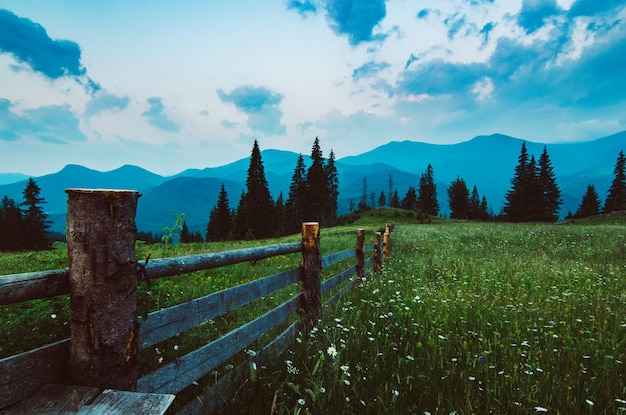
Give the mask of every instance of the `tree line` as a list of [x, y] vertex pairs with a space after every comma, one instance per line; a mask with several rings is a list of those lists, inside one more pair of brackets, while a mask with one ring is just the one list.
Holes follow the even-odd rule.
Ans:
[[258, 239], [285, 235], [299, 232], [303, 221], [318, 221], [322, 226], [331, 224], [336, 220], [339, 182], [334, 153], [331, 149], [328, 159], [324, 158], [318, 138], [315, 138], [312, 148], [310, 165], [307, 169], [302, 153], [297, 159], [286, 200], [281, 192], [275, 201], [271, 196], [257, 139], [253, 145], [246, 181], [246, 189], [241, 193], [237, 207], [231, 210], [229, 197], [222, 183], [216, 206], [210, 212], [205, 239], [209, 241], [218, 241], [232, 239]]
[[50, 242], [47, 232], [50, 226], [50, 222], [41, 205], [47, 202], [40, 196], [41, 190], [34, 180], [30, 177], [23, 191], [23, 201], [19, 204], [14, 200], [5, 195], [0, 204], [0, 251], [38, 250], [50, 248]]

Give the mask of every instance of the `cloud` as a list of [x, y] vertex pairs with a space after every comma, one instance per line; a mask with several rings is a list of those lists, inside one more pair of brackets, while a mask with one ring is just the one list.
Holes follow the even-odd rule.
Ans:
[[34, 109], [25, 109], [21, 115], [12, 110], [12, 103], [6, 99], [0, 98], [0, 140], [7, 141], [18, 141], [27, 138], [31, 138], [46, 142], [57, 143], [64, 143], [80, 141], [85, 141], [87, 137], [79, 130], [79, 121], [70, 110], [69, 105], [54, 105], [44, 106]]
[[252, 129], [263, 133], [267, 135], [282, 135], [286, 134], [286, 127], [279, 122], [283, 114], [279, 107], [284, 95], [274, 92], [264, 87], [257, 87], [249, 85], [244, 85], [234, 89], [229, 94], [218, 88], [217, 93], [222, 102], [233, 104], [240, 111], [244, 113], [248, 116], [248, 126]]
[[150, 106], [149, 109], [142, 113], [142, 115], [148, 118], [150, 124], [160, 130], [165, 132], [176, 133], [180, 132], [180, 126], [169, 118], [164, 112], [164, 106], [160, 97], [150, 97], [147, 101]]
[[326, 11], [331, 22], [330, 26], [338, 35], [347, 35], [351, 45], [355, 46], [361, 43], [380, 39], [379, 37], [373, 38], [372, 33], [374, 28], [386, 15], [385, 0], [370, 0], [366, 1], [358, 0], [328, 0], [326, 4]]
[[391, 66], [388, 62], [383, 62], [377, 63], [373, 61], [369, 61], [364, 64], [358, 68], [354, 69], [352, 75], [353, 81], [357, 81], [363, 78], [373, 77], [379, 72]]
[[448, 28], [448, 39], [452, 40], [457, 33], [466, 25], [467, 21], [465, 15], [460, 16], [459, 13], [455, 13], [455, 14], [445, 19], [444, 18], [444, 23]]
[[419, 11], [416, 17], [419, 19], [425, 19], [430, 15], [431, 11], [430, 9], [423, 9]]
[[573, 17], [580, 16], [593, 16], [597, 14], [613, 10], [619, 7], [624, 5], [624, 0], [577, 0], [572, 5], [570, 9], [568, 14]]
[[559, 13], [560, 9], [555, 0], [524, 0], [517, 21], [518, 25], [524, 29], [530, 34], [543, 27], [546, 18], [550, 17]]
[[479, 34], [483, 36], [482, 46], [486, 45], [488, 43], [491, 31], [494, 29], [496, 24], [492, 22], [487, 22], [482, 28], [479, 32]]
[[306, 17], [308, 13], [314, 14], [318, 11], [318, 7], [310, 0], [290, 0], [287, 6], [288, 10], [294, 10], [298, 12], [302, 17]]
[[11, 54], [18, 62], [28, 65], [34, 71], [40, 73], [52, 80], [67, 76], [75, 78], [88, 92], [93, 93], [101, 88], [98, 84], [86, 76], [86, 70], [81, 63], [81, 50], [78, 44], [69, 40], [54, 40], [49, 37], [45, 29], [40, 25], [26, 18], [20, 18], [8, 10], [0, 9], [0, 52]]
[[116, 96], [116, 95], [104, 92], [97, 92], [86, 105], [85, 116], [89, 117], [100, 114], [101, 112], [106, 111], [125, 110], [128, 106], [129, 100], [128, 96], [120, 97]]

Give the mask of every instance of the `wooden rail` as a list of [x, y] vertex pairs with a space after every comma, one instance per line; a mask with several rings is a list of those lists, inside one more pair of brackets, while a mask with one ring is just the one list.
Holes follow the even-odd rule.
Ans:
[[[224, 376], [214, 385], [181, 409], [179, 413], [196, 413], [201, 409], [210, 412], [218, 400], [218, 395], [222, 399], [249, 374], [249, 365], [253, 362], [261, 366], [273, 362], [295, 339], [296, 333], [314, 326], [322, 312], [322, 296], [343, 285], [325, 304], [332, 302], [364, 277], [366, 265], [381, 263], [380, 235], [376, 236], [375, 245], [364, 247], [364, 230], [357, 230], [357, 246], [321, 257], [319, 244], [319, 226], [315, 223], [303, 224], [303, 242], [273, 245], [197, 255], [151, 260], [147, 264], [137, 263], [134, 268], [149, 279], [178, 275], [277, 256], [301, 252], [303, 256], [301, 266], [201, 297], [185, 303], [150, 313], [145, 321], [136, 318], [137, 340], [132, 333], [127, 346], [135, 341], [138, 349], [145, 349], [227, 313], [270, 295], [288, 286], [300, 282], [302, 292], [273, 309], [217, 339], [134, 381], [130, 389], [145, 393], [176, 394], [226, 362], [269, 331], [278, 327], [299, 310], [300, 319], [292, 323], [248, 361], [242, 363]], [[25, 399], [46, 384], [73, 382], [71, 353], [74, 337], [0, 360], [0, 410]], [[70, 282], [70, 269], [0, 276], [0, 305], [65, 294], [76, 295]], [[320, 281], [321, 269], [355, 257], [356, 263], [333, 277]], [[347, 279], [356, 274], [357, 278], [346, 284]], [[374, 256], [364, 259], [367, 252], [374, 252]], [[133, 356], [127, 348], [125, 357]], [[72, 313], [76, 301], [72, 299]], [[388, 255], [388, 246], [383, 251]], [[109, 387], [101, 384], [101, 389]]]

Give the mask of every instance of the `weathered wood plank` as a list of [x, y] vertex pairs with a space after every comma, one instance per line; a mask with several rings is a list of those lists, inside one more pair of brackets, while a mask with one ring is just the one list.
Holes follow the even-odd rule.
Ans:
[[149, 278], [157, 278], [178, 275], [196, 271], [216, 268], [248, 261], [255, 261], [279, 255], [284, 255], [299, 252], [303, 249], [301, 242], [293, 242], [295, 243], [278, 244], [259, 247], [245, 248], [214, 253], [210, 253], [177, 257], [150, 260], [144, 268]]
[[356, 257], [356, 249], [345, 249], [347, 250], [340, 251], [335, 253], [329, 254], [323, 257], [322, 258], [322, 268], [325, 268], [335, 264], [345, 259]]
[[176, 415], [195, 415], [201, 413], [212, 413], [216, 410], [227, 400], [232, 399], [237, 389], [253, 376], [251, 371], [254, 371], [253, 362], [256, 366], [256, 370], [261, 370], [261, 366], [267, 366], [275, 362], [287, 349], [295, 340], [297, 333], [303, 329], [302, 321], [295, 321], [275, 339], [266, 346], [257, 352], [255, 356], [248, 360], [241, 363], [218, 380], [216, 384], [211, 387], [195, 399], [186, 404]]
[[46, 384], [28, 399], [23, 401], [6, 411], [3, 415], [20, 415], [43, 414], [51, 415], [56, 414], [83, 414], [79, 410], [85, 405], [93, 401], [100, 393], [98, 388], [86, 386], [71, 386], [59, 384]]
[[299, 267], [256, 280], [231, 288], [214, 293], [188, 302], [149, 314], [147, 320], [141, 322], [140, 333], [141, 349], [146, 348], [207, 321], [212, 319], [271, 294], [289, 285], [299, 281], [301, 271]]
[[[216, 268], [247, 261], [254, 261], [279, 255], [284, 255], [299, 252], [303, 249], [300, 241], [295, 243], [280, 244], [226, 251], [221, 252], [151, 260], [144, 268], [149, 278], [157, 278], [178, 275], [196, 271]], [[67, 269], [6, 275], [0, 276], [0, 305], [4, 305], [43, 298], [48, 298], [58, 295], [69, 294], [69, 270]]]
[[336, 287], [342, 283], [351, 276], [356, 273], [356, 265], [353, 266], [334, 276], [325, 280], [321, 284], [321, 294], [323, 295], [329, 291]]
[[30, 396], [45, 384], [50, 383], [61, 383], [69, 379], [67, 364], [69, 357], [70, 340], [66, 339], [55, 343], [13, 356], [0, 359], [0, 408], [6, 407]]
[[155, 393], [178, 393], [192, 383], [206, 374], [282, 322], [297, 310], [300, 306], [301, 298], [300, 294], [256, 319], [231, 331], [222, 337], [194, 351], [139, 379], [138, 384], [138, 390], [142, 392]]
[[0, 305], [5, 305], [40, 298], [48, 298], [69, 293], [69, 269], [47, 271], [6, 275], [0, 276]]
[[164, 413], [175, 398], [175, 395], [169, 394], [149, 394], [133, 392], [106, 389], [89, 405], [81, 408], [79, 415], [96, 415], [125, 414], [142, 415], [159, 415]]

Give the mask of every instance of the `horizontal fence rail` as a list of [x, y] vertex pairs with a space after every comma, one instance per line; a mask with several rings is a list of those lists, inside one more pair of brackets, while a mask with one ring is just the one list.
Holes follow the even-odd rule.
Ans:
[[[293, 284], [301, 283], [301, 292], [277, 307], [232, 330], [224, 335], [136, 380], [133, 389], [146, 393], [179, 393], [231, 359], [264, 335], [284, 324], [291, 317], [299, 315], [299, 319], [286, 326], [280, 334], [255, 354], [224, 375], [195, 399], [181, 406], [179, 414], [192, 414], [201, 410], [210, 412], [232, 392], [234, 385], [241, 385], [250, 374], [250, 364], [269, 365], [294, 342], [298, 332], [306, 331], [317, 322], [309, 320], [312, 316], [321, 315], [321, 311], [307, 310], [311, 306], [323, 307], [333, 302], [372, 271], [364, 272], [365, 266], [374, 264], [373, 272], [379, 270], [382, 254], [380, 233], [376, 233], [376, 244], [368, 246], [363, 245], [364, 230], [359, 229], [357, 235], [357, 247], [321, 256], [319, 248], [319, 225], [315, 223], [303, 224], [303, 241], [171, 258], [148, 260], [136, 264], [137, 273], [131, 275], [136, 285], [138, 277], [150, 279], [168, 277], [301, 252], [303, 257], [301, 266], [264, 277], [148, 314], [145, 320], [135, 316], [136, 335], [131, 332], [126, 347], [126, 359], [132, 358], [133, 348], [145, 349], [270, 295]], [[72, 371], [73, 339], [68, 339], [0, 360], [0, 410], [30, 396], [44, 384], [74, 382]], [[70, 269], [0, 276], [0, 305], [3, 305], [73, 293], [70, 259]], [[321, 282], [321, 269], [355, 258], [357, 263]], [[333, 290], [337, 291], [322, 305], [319, 299]], [[388, 252], [388, 229], [383, 244], [385, 259]], [[374, 255], [364, 259], [364, 254], [373, 251]], [[106, 205], [105, 214], [114, 210]], [[72, 301], [72, 320], [74, 320], [74, 301]], [[356, 279], [348, 280], [356, 274]]]

